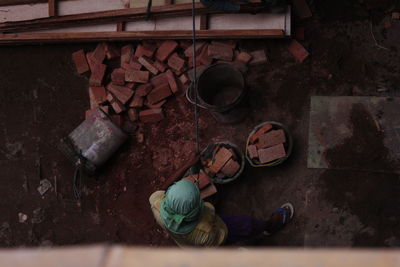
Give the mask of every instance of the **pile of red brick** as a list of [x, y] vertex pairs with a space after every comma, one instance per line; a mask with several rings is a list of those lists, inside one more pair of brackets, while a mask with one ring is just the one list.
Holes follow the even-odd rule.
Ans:
[[[168, 98], [175, 94], [182, 92], [186, 89], [190, 81], [191, 68], [193, 67], [193, 47], [191, 41], [179, 41], [168, 40], [156, 42], [144, 42], [137, 44], [135, 48], [130, 44], [124, 46], [120, 49], [109, 43], [100, 43], [94, 51], [86, 53], [82, 50], [74, 52], [72, 56], [79, 74], [90, 73], [89, 86], [90, 105], [91, 109], [86, 112], [88, 116], [97, 106], [110, 115], [116, 121], [121, 123], [123, 116], [131, 121], [139, 120], [145, 123], [157, 122], [165, 118], [162, 109]], [[209, 42], [197, 42], [196, 47], [196, 63], [199, 68], [218, 62], [222, 62], [236, 65], [242, 69], [246, 69], [246, 64], [258, 64], [268, 61], [265, 52], [261, 50], [248, 53], [243, 51], [236, 50], [236, 42], [232, 41], [219, 42], [213, 41]], [[117, 60], [118, 64], [112, 64]], [[113, 68], [114, 65], [119, 65]]]
[[262, 164], [269, 163], [274, 161], [285, 157], [286, 153], [284, 144], [286, 143], [286, 137], [285, 133], [283, 129], [273, 129], [273, 126], [270, 124], [265, 124], [257, 130], [254, 134], [249, 137], [249, 143], [247, 149], [247, 154], [250, 158], [255, 164]]
[[214, 147], [212, 155], [214, 155], [210, 158], [202, 158], [202, 162], [205, 173], [211, 178], [224, 179], [230, 178], [236, 175], [239, 171], [241, 167], [240, 159], [232, 148], [220, 145]]
[[203, 172], [202, 171], [198, 174], [195, 174], [188, 176], [182, 179], [190, 180], [198, 185], [201, 194], [200, 195], [201, 199], [204, 199], [218, 192], [215, 186], [212, 182], [210, 178]]

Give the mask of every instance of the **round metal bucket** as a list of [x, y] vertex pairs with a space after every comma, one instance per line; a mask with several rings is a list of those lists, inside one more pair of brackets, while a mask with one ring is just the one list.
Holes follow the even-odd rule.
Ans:
[[246, 94], [245, 80], [241, 72], [235, 67], [233, 65], [221, 63], [209, 66], [196, 78], [197, 92], [194, 92], [193, 81], [186, 93], [187, 98], [191, 103], [195, 104], [195, 99], [197, 96], [197, 105], [209, 111], [216, 120], [221, 123], [228, 124], [240, 122], [246, 117], [248, 109], [243, 100]]

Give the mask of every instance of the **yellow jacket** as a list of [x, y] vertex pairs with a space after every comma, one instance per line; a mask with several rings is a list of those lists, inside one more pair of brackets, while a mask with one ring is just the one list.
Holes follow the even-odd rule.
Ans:
[[[215, 209], [213, 205], [209, 202], [205, 202], [203, 211], [198, 224], [190, 233], [182, 235], [176, 234], [169, 232], [169, 233], [177, 244], [177, 245], [181, 246], [204, 246], [209, 247], [222, 245], [225, 242], [228, 232], [227, 228], [225, 224], [219, 216], [215, 214]], [[160, 210], [161, 202], [165, 196], [165, 191], [156, 191], [150, 196], [149, 200], [151, 207], [152, 211], [157, 222], [161, 227], [168, 231], [165, 227], [162, 220], [160, 216]]]

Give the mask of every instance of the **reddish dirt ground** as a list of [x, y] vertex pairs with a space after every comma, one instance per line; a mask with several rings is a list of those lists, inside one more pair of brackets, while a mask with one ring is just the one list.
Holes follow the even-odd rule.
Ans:
[[[217, 210], [225, 214], [249, 214], [266, 219], [272, 210], [285, 202], [290, 201], [296, 206], [297, 214], [294, 222], [277, 235], [257, 241], [256, 245], [277, 246], [400, 246], [398, 219], [400, 212], [397, 194], [400, 188], [398, 175], [341, 171], [307, 169], [308, 116], [310, 95], [343, 95], [398, 96], [400, 21], [393, 21], [391, 29], [382, 27], [394, 9], [399, 8], [397, 1], [341, 1], [316, 1], [312, 4], [313, 18], [304, 22], [295, 21], [295, 25], [305, 26], [306, 40], [302, 42], [311, 54], [311, 58], [298, 64], [286, 50], [288, 40], [240, 41], [239, 46], [250, 50], [265, 48], [269, 58], [268, 64], [251, 68], [246, 76], [249, 92], [249, 103], [251, 110], [244, 122], [234, 125], [220, 125], [205, 111], [201, 110], [200, 125], [201, 148], [211, 142], [227, 140], [244, 148], [247, 136], [254, 126], [266, 120], [280, 121], [288, 126], [293, 134], [295, 145], [293, 153], [286, 163], [274, 168], [247, 168], [240, 180], [230, 185], [218, 187]], [[3, 177], [0, 186], [0, 246], [34, 246], [80, 244], [106, 242], [153, 246], [174, 245], [154, 222], [147, 198], [183, 163], [194, 148], [193, 108], [182, 95], [172, 98], [166, 105], [166, 119], [157, 124], [139, 126], [146, 139], [140, 144], [134, 134], [104, 167], [97, 177], [85, 179], [82, 200], [78, 203], [72, 196], [73, 165], [56, 149], [57, 142], [74, 129], [84, 118], [84, 112], [89, 106], [86, 77], [76, 74], [71, 58], [71, 53], [81, 48], [92, 51], [94, 44], [1, 47], [0, 78], [0, 169]], [[54, 185], [42, 198], [37, 191], [40, 179], [47, 179]], [[29, 217], [23, 224], [18, 221], [18, 213], [24, 213]], [[377, 42], [388, 50], [377, 47], [371, 34], [371, 25]], [[374, 194], [376, 188], [380, 194]], [[341, 147], [342, 154], [346, 148]]]

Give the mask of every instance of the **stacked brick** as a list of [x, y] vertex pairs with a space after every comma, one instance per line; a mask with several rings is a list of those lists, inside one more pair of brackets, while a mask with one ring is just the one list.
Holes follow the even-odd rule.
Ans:
[[272, 162], [286, 157], [285, 142], [286, 144], [286, 135], [284, 129], [276, 129], [270, 124], [265, 124], [257, 130], [254, 134], [249, 137], [249, 143], [247, 149], [247, 154], [250, 158], [255, 164], [264, 164]]
[[236, 153], [233, 149], [227, 146], [218, 145], [214, 147], [211, 156], [206, 158], [202, 157], [202, 163], [204, 171], [208, 176], [212, 178], [223, 179], [232, 178], [240, 171], [241, 167], [240, 159]]
[[[82, 49], [71, 54], [79, 74], [90, 73], [89, 80], [90, 109], [100, 108], [118, 121], [123, 121], [123, 118], [130, 121], [140, 121], [144, 123], [154, 123], [164, 119], [163, 109], [166, 102], [174, 95], [184, 92], [193, 78], [193, 45], [187, 41], [179, 41], [168, 40], [157, 42], [144, 42], [133, 45], [129, 44], [119, 48], [109, 43], [99, 43], [94, 51], [85, 53]], [[243, 70], [247, 70], [247, 65], [253, 65], [266, 62], [267, 58], [264, 50], [249, 52], [236, 50], [236, 43], [232, 41], [220, 42], [213, 41], [197, 43], [195, 53], [197, 66], [199, 70], [213, 63], [225, 63], [232, 64]], [[89, 110], [86, 114], [90, 114]]]

